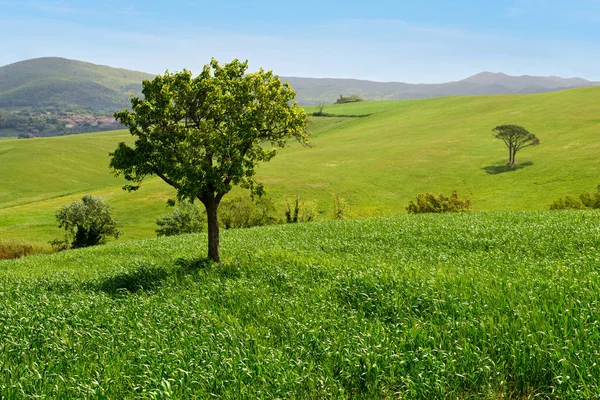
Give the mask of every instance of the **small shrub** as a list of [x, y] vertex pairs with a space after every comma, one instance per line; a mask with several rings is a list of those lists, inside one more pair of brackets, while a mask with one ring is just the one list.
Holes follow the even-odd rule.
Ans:
[[278, 222], [274, 215], [275, 208], [271, 199], [264, 197], [257, 198], [241, 197], [237, 197], [229, 200], [222, 201], [219, 210], [219, 220], [225, 229], [240, 228], [245, 228], [257, 226], [261, 226], [273, 224]]
[[159, 226], [156, 230], [157, 236], [170, 236], [189, 233], [195, 233], [204, 231], [207, 224], [206, 214], [201, 205], [191, 203], [187, 201], [181, 201], [171, 214], [166, 214], [158, 219], [155, 223]]
[[464, 212], [468, 211], [472, 204], [470, 199], [461, 200], [455, 190], [449, 197], [443, 194], [436, 196], [429, 193], [422, 193], [417, 196], [416, 203], [411, 200], [407, 208], [408, 213], [412, 213], [416, 214], [421, 213], [432, 213], [455, 212]]
[[286, 202], [287, 208], [285, 214], [287, 223], [297, 223], [298, 221], [299, 212], [300, 208], [299, 203], [299, 199], [297, 196], [292, 211], [292, 207], [290, 203], [289, 199], [286, 198]]
[[342, 219], [346, 217], [348, 212], [349, 207], [348, 203], [345, 198], [338, 194], [335, 194], [333, 198], [333, 202], [332, 219]]
[[582, 202], [579, 198], [571, 196], [565, 196], [567, 197], [557, 199], [551, 204], [550, 208], [551, 210], [570, 209], [581, 209], [586, 208]]
[[345, 97], [341, 95], [339, 96], [341, 97], [336, 100], [336, 104], [342, 104], [347, 103], [360, 102], [364, 101], [364, 99], [357, 95], [352, 95], [348, 97]]
[[587, 192], [582, 192], [579, 197], [569, 196], [555, 200], [550, 206], [550, 210], [573, 209], [600, 209], [600, 184], [595, 193]]
[[107, 237], [111, 236], [118, 238], [121, 233], [117, 228], [117, 224], [113, 217], [109, 206], [103, 202], [100, 197], [89, 195], [85, 195], [80, 202], [74, 202], [59, 209], [56, 214], [56, 218], [59, 224], [59, 228], [64, 228], [67, 232], [64, 242], [58, 239], [50, 243], [54, 246], [69, 246], [73, 248], [77, 248], [97, 245], [105, 242]]
[[308, 222], [313, 221], [316, 217], [318, 213], [317, 205], [317, 201], [300, 201], [297, 195], [293, 204], [293, 206], [290, 202], [289, 198], [286, 198], [286, 202], [287, 208], [285, 212], [286, 221], [287, 223]]

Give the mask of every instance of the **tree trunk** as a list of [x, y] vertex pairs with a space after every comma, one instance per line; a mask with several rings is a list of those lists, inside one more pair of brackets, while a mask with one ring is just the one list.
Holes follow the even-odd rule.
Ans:
[[507, 165], [514, 165], [515, 161], [514, 163], [515, 152], [516, 153], [513, 147], [509, 147], [509, 159]]
[[210, 198], [203, 202], [205, 206], [207, 214], [208, 226], [208, 257], [217, 263], [220, 263], [220, 246], [219, 241], [220, 237], [219, 232], [219, 227], [217, 210], [218, 210], [219, 201], [214, 198]]

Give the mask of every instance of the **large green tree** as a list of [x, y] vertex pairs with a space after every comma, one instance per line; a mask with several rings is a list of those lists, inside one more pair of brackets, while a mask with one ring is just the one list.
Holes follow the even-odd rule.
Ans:
[[237, 60], [221, 65], [213, 58], [197, 77], [187, 70], [157, 76], [153, 81], [143, 81], [143, 98], [132, 97], [132, 111], [126, 110], [115, 113], [116, 119], [129, 128], [130, 132], [136, 139], [133, 147], [121, 142], [111, 156], [110, 166], [116, 175], [122, 174], [131, 184], [123, 188], [135, 191], [146, 176], [155, 175], [176, 189], [178, 200], [199, 200], [206, 208], [208, 224], [208, 257], [220, 263], [219, 230], [217, 211], [222, 198], [235, 185], [249, 189], [255, 194], [262, 195], [263, 187], [254, 180], [257, 163], [270, 161], [291, 137], [305, 144], [308, 138], [306, 113], [293, 101], [295, 93], [287, 82], [283, 83], [272, 72], [261, 69], [254, 73], [246, 73], [248, 63]]
[[523, 127], [518, 125], [502, 125], [494, 128], [495, 136], [497, 138], [503, 140], [509, 151], [509, 157], [507, 165], [515, 165], [516, 163], [515, 157], [517, 152], [523, 148], [530, 146], [537, 145], [540, 143], [539, 139], [533, 134]]

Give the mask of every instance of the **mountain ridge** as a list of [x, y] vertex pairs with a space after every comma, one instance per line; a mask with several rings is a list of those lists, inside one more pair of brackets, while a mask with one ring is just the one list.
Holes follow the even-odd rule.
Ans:
[[[131, 95], [141, 95], [141, 84], [144, 79], [152, 79], [155, 75], [143, 72], [57, 57], [42, 57], [17, 62], [0, 67], [0, 109], [12, 110], [27, 109], [42, 109], [52, 107], [77, 109], [89, 112], [110, 115], [115, 111], [128, 107]], [[442, 83], [381, 82], [349, 78], [315, 78], [279, 76], [282, 80], [288, 81], [297, 93], [296, 98], [301, 105], [328, 104], [333, 102], [341, 95], [358, 95], [367, 100], [395, 100], [439, 97], [457, 95], [478, 95], [532, 93], [553, 91], [600, 84], [581, 78], [565, 78], [553, 76], [512, 76], [499, 72], [484, 71], [461, 80]]]

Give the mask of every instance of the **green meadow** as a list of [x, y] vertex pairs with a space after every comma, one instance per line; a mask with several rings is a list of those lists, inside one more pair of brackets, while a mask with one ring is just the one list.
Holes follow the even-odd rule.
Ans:
[[[351, 204], [347, 215], [354, 217], [403, 214], [408, 202], [421, 192], [449, 193], [453, 190], [472, 200], [476, 211], [546, 210], [555, 198], [595, 188], [599, 183], [600, 87], [591, 87], [566, 91], [528, 95], [464, 96], [420, 100], [369, 102], [326, 106], [324, 111], [333, 117], [313, 117], [310, 127], [312, 148], [292, 143], [269, 163], [260, 166], [257, 179], [265, 185], [268, 194], [278, 206], [282, 218], [286, 197], [317, 201], [321, 219], [327, 218], [333, 207], [332, 197], [338, 193]], [[123, 180], [112, 176], [108, 168], [110, 151], [114, 150], [118, 142], [132, 140], [126, 131], [109, 132], [42, 139], [0, 141], [0, 239], [14, 239], [44, 243], [61, 235], [54, 221], [54, 213], [60, 206], [79, 199], [86, 193], [98, 194], [110, 203], [124, 231], [123, 241], [154, 236], [156, 218], [170, 211], [164, 204], [174, 193], [168, 186], [155, 178], [145, 183], [140, 191], [133, 194], [122, 191]], [[541, 141], [539, 146], [524, 149], [517, 154], [517, 170], [506, 171], [507, 150], [501, 141], [493, 137], [491, 130], [500, 124], [519, 124], [536, 134]], [[229, 197], [247, 194], [240, 191], [233, 191]]]
[[587, 399], [600, 397], [600, 213], [554, 211], [412, 215], [283, 225], [225, 231], [222, 237], [222, 265], [213, 265], [205, 260], [206, 236], [201, 234], [125, 242], [10, 261], [0, 261], [0, 398], [239, 398], [468, 399], [533, 398]]
[[[175, 193], [159, 179], [149, 179], [135, 194], [122, 191], [125, 180], [110, 175], [108, 155], [120, 141], [132, 140], [126, 131], [37, 139], [0, 141], [0, 239], [44, 246], [62, 235], [53, 217], [57, 209], [91, 192], [109, 202], [125, 236], [104, 246], [0, 262], [0, 398], [330, 398], [465, 399], [536, 398], [584, 399], [600, 397], [600, 213], [596, 211], [546, 211], [555, 198], [594, 189], [599, 183], [600, 87], [531, 95], [462, 97], [331, 105], [322, 110], [331, 116], [311, 119], [311, 147], [292, 143], [269, 163], [260, 166], [258, 177], [283, 216], [286, 197], [317, 201], [321, 221], [222, 231], [222, 265], [206, 261], [206, 233], [155, 239], [156, 218], [170, 211], [165, 202]], [[450, 193], [453, 189], [472, 200], [475, 213], [406, 216], [405, 206], [421, 192]], [[499, 124], [521, 124], [540, 138], [542, 144], [518, 152], [516, 169], [506, 169], [507, 149], [490, 131]], [[345, 220], [329, 221], [335, 194], [349, 202]], [[248, 195], [237, 188], [228, 197]]]

